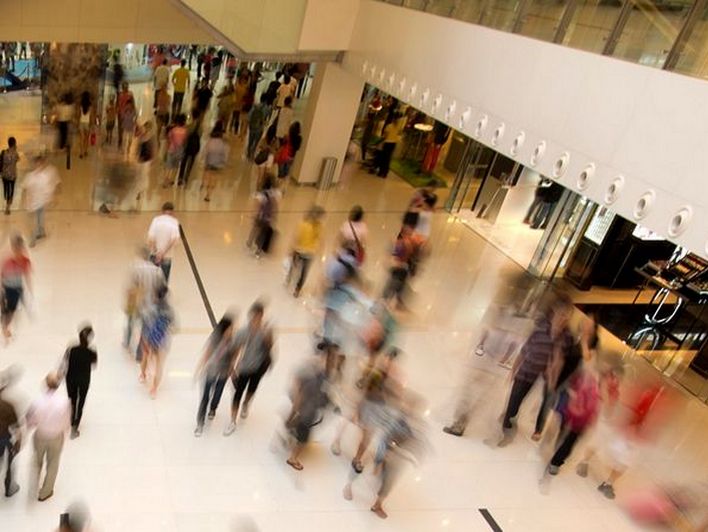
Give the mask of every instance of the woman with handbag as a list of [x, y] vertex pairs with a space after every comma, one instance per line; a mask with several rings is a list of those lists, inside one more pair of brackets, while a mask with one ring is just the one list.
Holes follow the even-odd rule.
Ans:
[[340, 239], [342, 243], [353, 242], [356, 248], [356, 257], [359, 267], [363, 264], [365, 258], [366, 242], [368, 235], [368, 228], [366, 222], [363, 221], [364, 215], [364, 210], [360, 205], [356, 205], [351, 208], [347, 221], [342, 224], [340, 231]]
[[[239, 330], [234, 337], [234, 361], [229, 372], [235, 389], [231, 412], [231, 421], [224, 431], [224, 436], [229, 436], [235, 431], [237, 418], [240, 410], [242, 419], [247, 418], [251, 402], [262, 378], [271, 366], [272, 362], [272, 349], [274, 341], [272, 330], [264, 321], [265, 306], [260, 302], [256, 301], [249, 310], [247, 325]], [[245, 400], [241, 403], [245, 391]]]

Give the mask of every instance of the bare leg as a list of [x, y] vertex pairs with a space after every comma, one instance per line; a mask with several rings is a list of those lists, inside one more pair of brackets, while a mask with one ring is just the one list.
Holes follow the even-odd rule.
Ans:
[[154, 372], [153, 380], [153, 384], [150, 392], [153, 397], [155, 396], [163, 375], [164, 361], [164, 352], [160, 350], [153, 352], [153, 356], [155, 365]]

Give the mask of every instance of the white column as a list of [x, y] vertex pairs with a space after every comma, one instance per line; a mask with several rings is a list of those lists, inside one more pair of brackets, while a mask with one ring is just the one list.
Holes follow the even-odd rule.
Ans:
[[337, 166], [335, 172], [335, 182], [338, 182], [354, 124], [364, 84], [363, 80], [347, 72], [338, 63], [321, 63], [316, 65], [313, 84], [303, 122], [303, 145], [294, 164], [293, 175], [300, 184], [313, 184], [317, 182], [324, 156], [337, 158]]

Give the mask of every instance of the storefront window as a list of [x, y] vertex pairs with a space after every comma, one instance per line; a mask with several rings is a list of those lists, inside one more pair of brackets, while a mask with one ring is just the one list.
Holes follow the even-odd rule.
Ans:
[[521, 28], [520, 33], [527, 36], [547, 41], [552, 41], [556, 32], [559, 23], [568, 4], [568, 1], [548, 0], [532, 0], [524, 17]]
[[564, 45], [596, 53], [602, 53], [608, 38], [617, 21], [621, 8], [620, 0], [580, 0], [578, 4], [563, 41]]
[[511, 31], [518, 14], [518, 10], [522, 3], [517, 0], [490, 0], [487, 4], [480, 23], [485, 26], [505, 31]]
[[708, 78], [708, 3], [701, 17], [697, 22], [681, 53], [677, 63], [673, 70], [680, 73], [687, 74], [702, 78]]
[[683, 24], [692, 4], [692, 0], [656, 0], [652, 2], [645, 0], [633, 0], [635, 4], [620, 37], [613, 55], [617, 57], [641, 64], [658, 68], [662, 67]]

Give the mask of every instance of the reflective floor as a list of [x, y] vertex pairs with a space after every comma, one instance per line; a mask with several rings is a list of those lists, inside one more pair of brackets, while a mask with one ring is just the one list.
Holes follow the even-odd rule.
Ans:
[[[388, 502], [389, 520], [382, 521], [369, 511], [377, 485], [369, 466], [355, 486], [352, 503], [341, 497], [357, 437], [353, 428], [345, 438], [341, 457], [328, 452], [338, 418], [328, 415], [302, 459], [306, 469], [298, 474], [285, 465], [283, 453], [271, 451], [271, 441], [287, 407], [289, 376], [311, 351], [311, 334], [320, 321], [321, 262], [315, 264], [300, 300], [293, 299], [283, 287], [283, 265], [295, 224], [314, 201], [327, 209], [324, 255], [333, 249], [335, 235], [352, 203], [363, 205], [371, 234], [365, 274], [371, 293], [379, 293], [385, 280], [389, 249], [413, 189], [393, 174], [385, 181], [358, 171], [355, 164], [347, 164], [340, 185], [329, 191], [291, 185], [286, 191], [277, 225], [279, 234], [273, 256], [259, 261], [246, 252], [244, 242], [250, 226], [249, 192], [254, 189], [251, 168], [240, 159], [241, 144], [232, 139], [232, 158], [210, 205], [203, 202], [199, 193], [201, 167], [196, 167], [186, 190], [162, 189], [157, 183], [161, 168], [153, 168], [153, 182], [142, 212], [106, 218], [92, 211], [92, 188], [100, 163], [96, 153], [61, 172], [64, 187], [48, 217], [49, 238], [32, 250], [36, 297], [18, 316], [15, 341], [0, 350], [0, 367], [15, 363], [24, 369], [21, 382], [9, 393], [23, 408], [39, 393], [43, 376], [57, 365], [79, 322], [90, 320], [94, 326], [99, 357], [85, 409], [80, 438], [66, 444], [53, 499], [40, 504], [27, 496], [31, 444], [24, 447], [14, 466], [22, 490], [11, 499], [0, 499], [1, 531], [53, 531], [59, 515], [74, 500], [84, 500], [92, 512], [96, 530], [115, 531], [337, 530], [492, 531], [479, 510], [485, 508], [504, 531], [624, 531], [641, 529], [624, 514], [620, 502], [607, 501], [595, 488], [608, 469], [601, 461], [593, 465], [589, 480], [576, 476], [572, 460], [550, 485], [538, 485], [546, 459], [529, 437], [540, 392], [535, 389], [520, 418], [520, 437], [506, 449], [491, 449], [482, 440], [493, 435], [507, 392], [509, 370], [470, 353], [481, 333], [480, 322], [496, 291], [520, 270], [516, 264], [458, 220], [441, 212], [434, 217], [431, 256], [414, 283], [411, 311], [400, 316], [403, 329], [399, 337], [406, 385], [424, 396], [429, 452], [423, 462], [404, 471]], [[193, 437], [199, 388], [191, 376], [210, 328], [205, 307], [182, 246], [176, 251], [170, 284], [178, 325], [167, 360], [164, 384], [154, 401], [138, 381], [138, 368], [121, 349], [123, 292], [134, 250], [143, 240], [154, 211], [168, 198], [174, 200], [211, 307], [218, 316], [230, 307], [244, 312], [257, 296], [269, 302], [268, 314], [277, 330], [277, 362], [260, 387], [250, 415], [229, 439], [222, 436], [231, 389], [201, 440]], [[645, 469], [632, 471], [616, 485], [620, 496], [654, 475], [669, 475], [675, 480], [706, 475], [705, 435], [706, 407], [685, 396], [662, 441], [642, 454]], [[479, 381], [480, 405], [465, 436], [458, 439], [440, 432], [450, 420], [461, 377], [470, 363]], [[16, 211], [0, 219], [4, 251], [10, 231], [25, 228], [25, 212]], [[652, 371], [639, 359], [631, 364], [633, 372]], [[358, 353], [350, 353], [350, 363], [357, 363]]]

